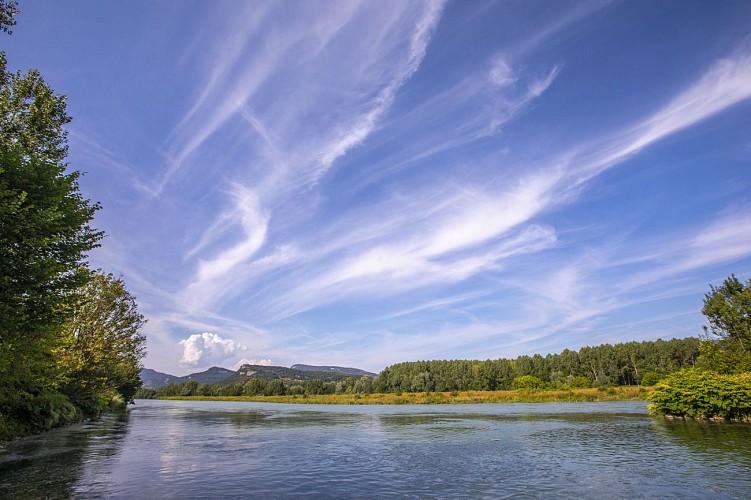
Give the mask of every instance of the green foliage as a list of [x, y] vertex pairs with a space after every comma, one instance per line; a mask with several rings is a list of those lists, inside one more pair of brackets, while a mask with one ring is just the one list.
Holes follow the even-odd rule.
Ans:
[[37, 70], [29, 70], [25, 75], [18, 71], [14, 73], [7, 72], [7, 61], [4, 53], [0, 51], [0, 144], [6, 147], [18, 147], [26, 155], [33, 156], [59, 164], [63, 162], [67, 154], [67, 132], [63, 127], [72, 120], [66, 111], [66, 96], [54, 93]]
[[751, 372], [751, 279], [744, 284], [732, 275], [718, 287], [710, 286], [710, 292], [706, 294], [702, 311], [707, 318], [708, 326], [704, 327], [705, 334], [701, 348], [701, 354], [700, 363], [702, 367], [723, 373], [738, 373]]
[[731, 375], [719, 374], [715, 372], [695, 368], [682, 370], [668, 376], [656, 386], [650, 397], [653, 404], [649, 406], [653, 414], [702, 419], [714, 418], [744, 420], [751, 419], [751, 374]]
[[398, 363], [385, 368], [374, 382], [374, 389], [379, 392], [420, 392], [429, 391], [442, 392], [476, 390], [489, 391], [511, 389], [515, 378], [527, 375], [540, 379], [545, 386], [561, 389], [617, 385], [638, 385], [643, 374], [652, 371], [662, 376], [682, 368], [694, 366], [699, 354], [700, 341], [696, 338], [678, 339], [623, 343], [614, 345], [606, 344], [598, 346], [581, 348], [578, 352], [567, 349], [559, 354], [520, 356], [513, 360], [503, 359], [479, 361], [463, 360], [445, 360]]
[[543, 388], [544, 384], [540, 379], [531, 375], [522, 375], [524, 376], [516, 377], [513, 381], [513, 388], [516, 390], [534, 390]]
[[571, 388], [578, 389], [584, 388], [588, 388], [591, 386], [591, 382], [588, 377], [580, 376], [576, 376], [578, 377], [573, 377], [570, 384]]
[[67, 173], [63, 161], [66, 149], [65, 134], [61, 127], [70, 120], [65, 111], [65, 98], [53, 93], [35, 71], [25, 75], [7, 73], [4, 53], [0, 53], [0, 378], [21, 388], [32, 380], [50, 390], [56, 389], [58, 372], [51, 354], [59, 345], [59, 328], [70, 316], [79, 288], [85, 283], [88, 276], [85, 263], [86, 253], [97, 246], [102, 234], [89, 225], [98, 206], [83, 198], [79, 190], [77, 172]]
[[141, 384], [140, 376], [141, 360], [145, 354], [145, 338], [141, 331], [146, 319], [138, 312], [136, 300], [127, 290], [121, 278], [115, 278], [112, 274], [92, 273], [88, 282], [83, 288], [72, 319], [64, 329], [64, 347], [57, 351], [58, 364], [63, 368], [61, 391], [88, 414], [95, 414], [102, 410], [101, 395], [109, 402], [113, 391], [126, 402], [132, 402], [134, 394]]
[[642, 377], [641, 381], [641, 385], [649, 386], [653, 386], [659, 382], [660, 378], [659, 374], [653, 371], [650, 371], [645, 373]]
[[[83, 197], [78, 186], [79, 172], [69, 172], [64, 162], [67, 151], [67, 133], [63, 127], [71, 120], [66, 111], [66, 97], [53, 92], [37, 71], [8, 73], [5, 53], [0, 52], [0, 439], [42, 431], [105, 411], [124, 407], [140, 385], [140, 360], [143, 355], [144, 338], [138, 331], [143, 322], [121, 280], [88, 271], [86, 253], [98, 246], [103, 234], [89, 225], [99, 207]], [[0, 0], [0, 30], [9, 32], [17, 12], [16, 2]]]
[[82, 416], [81, 410], [70, 402], [64, 395], [33, 385], [8, 384], [3, 382], [0, 386], [0, 440], [6, 440], [16, 436], [45, 431], [63, 425], [79, 421]]
[[0, 31], [2, 31], [11, 34], [12, 32], [10, 28], [16, 24], [15, 17], [19, 12], [16, 1], [12, 0], [0, 0]]

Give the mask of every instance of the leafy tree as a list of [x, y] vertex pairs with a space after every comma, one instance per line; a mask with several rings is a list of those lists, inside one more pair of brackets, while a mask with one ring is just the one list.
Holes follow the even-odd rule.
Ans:
[[0, 0], [0, 30], [9, 34], [12, 33], [10, 28], [16, 24], [15, 17], [19, 12], [16, 1]]
[[704, 341], [701, 346], [701, 365], [721, 373], [736, 373], [751, 372], [751, 279], [744, 284], [732, 275], [718, 287], [710, 286], [710, 292], [706, 294], [702, 311], [707, 319], [708, 326], [704, 327]]
[[[64, 329], [64, 347], [57, 352], [60, 364], [64, 370], [64, 382], [60, 390], [88, 413], [97, 413], [102, 410], [101, 403], [111, 397], [113, 390], [125, 403], [132, 402], [135, 394], [142, 383], [140, 378], [141, 360], [145, 354], [145, 337], [140, 330], [146, 321], [138, 311], [135, 298], [128, 292], [122, 279], [116, 278], [111, 274], [92, 273], [74, 312], [73, 318]], [[195, 395], [198, 383], [191, 380], [189, 390]]]
[[57, 94], [47, 85], [39, 72], [33, 69], [24, 74], [19, 71], [8, 73], [5, 53], [0, 51], [0, 144], [7, 146], [18, 146], [25, 154], [42, 158], [59, 164], [63, 162], [67, 154], [67, 132], [63, 127], [72, 120], [66, 111], [66, 95]]
[[524, 376], [516, 377], [513, 381], [513, 385], [514, 389], [519, 390], [527, 390], [542, 389], [544, 385], [543, 381], [536, 377], [531, 375], [522, 375]]
[[[62, 127], [71, 120], [65, 109], [65, 97], [54, 93], [36, 71], [8, 73], [5, 54], [0, 51], [0, 377], [7, 381], [54, 379], [49, 353], [56, 345], [58, 328], [68, 318], [78, 290], [88, 278], [85, 261], [86, 253], [97, 246], [103, 234], [89, 226], [99, 206], [84, 198], [79, 191], [78, 172], [67, 173], [63, 161], [67, 150], [66, 133]], [[15, 13], [15, 2], [1, 2], [0, 11], [4, 17]]]

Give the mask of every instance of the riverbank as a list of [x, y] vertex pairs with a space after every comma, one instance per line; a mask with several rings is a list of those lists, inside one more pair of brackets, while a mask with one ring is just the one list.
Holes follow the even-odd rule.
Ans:
[[210, 401], [232, 401], [265, 402], [295, 404], [365, 405], [433, 404], [522, 403], [575, 402], [637, 401], [647, 399], [650, 388], [631, 386], [621, 387], [560, 390], [522, 391], [515, 390], [442, 392], [350, 394], [314, 395], [254, 396], [174, 396], [163, 398], [170, 400]]

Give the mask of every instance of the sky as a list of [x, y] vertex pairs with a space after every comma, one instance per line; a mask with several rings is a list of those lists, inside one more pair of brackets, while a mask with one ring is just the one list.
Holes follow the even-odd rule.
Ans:
[[497, 359], [601, 344], [698, 336], [702, 331], [704, 294], [731, 274], [745, 281], [751, 277], [751, 8], [748, 0], [515, 1], [332, 1], [138, 0], [125, 2], [21, 0], [17, 27], [0, 41], [11, 69], [38, 68], [55, 91], [68, 95], [70, 168], [84, 172], [81, 192], [102, 205], [93, 224], [108, 235], [89, 260], [92, 266], [123, 277], [148, 321], [146, 367], [180, 376], [215, 366], [234, 368], [245, 362], [289, 366], [296, 363], [349, 366], [376, 372], [396, 362], [433, 359]]

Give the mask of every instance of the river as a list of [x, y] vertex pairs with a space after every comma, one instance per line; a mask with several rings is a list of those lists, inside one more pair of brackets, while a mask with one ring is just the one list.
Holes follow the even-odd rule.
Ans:
[[124, 416], [113, 416], [0, 445], [0, 498], [187, 498], [296, 497], [523, 498], [751, 498], [751, 425], [669, 421], [648, 416], [644, 402], [381, 406], [338, 406], [224, 402], [138, 401]]

